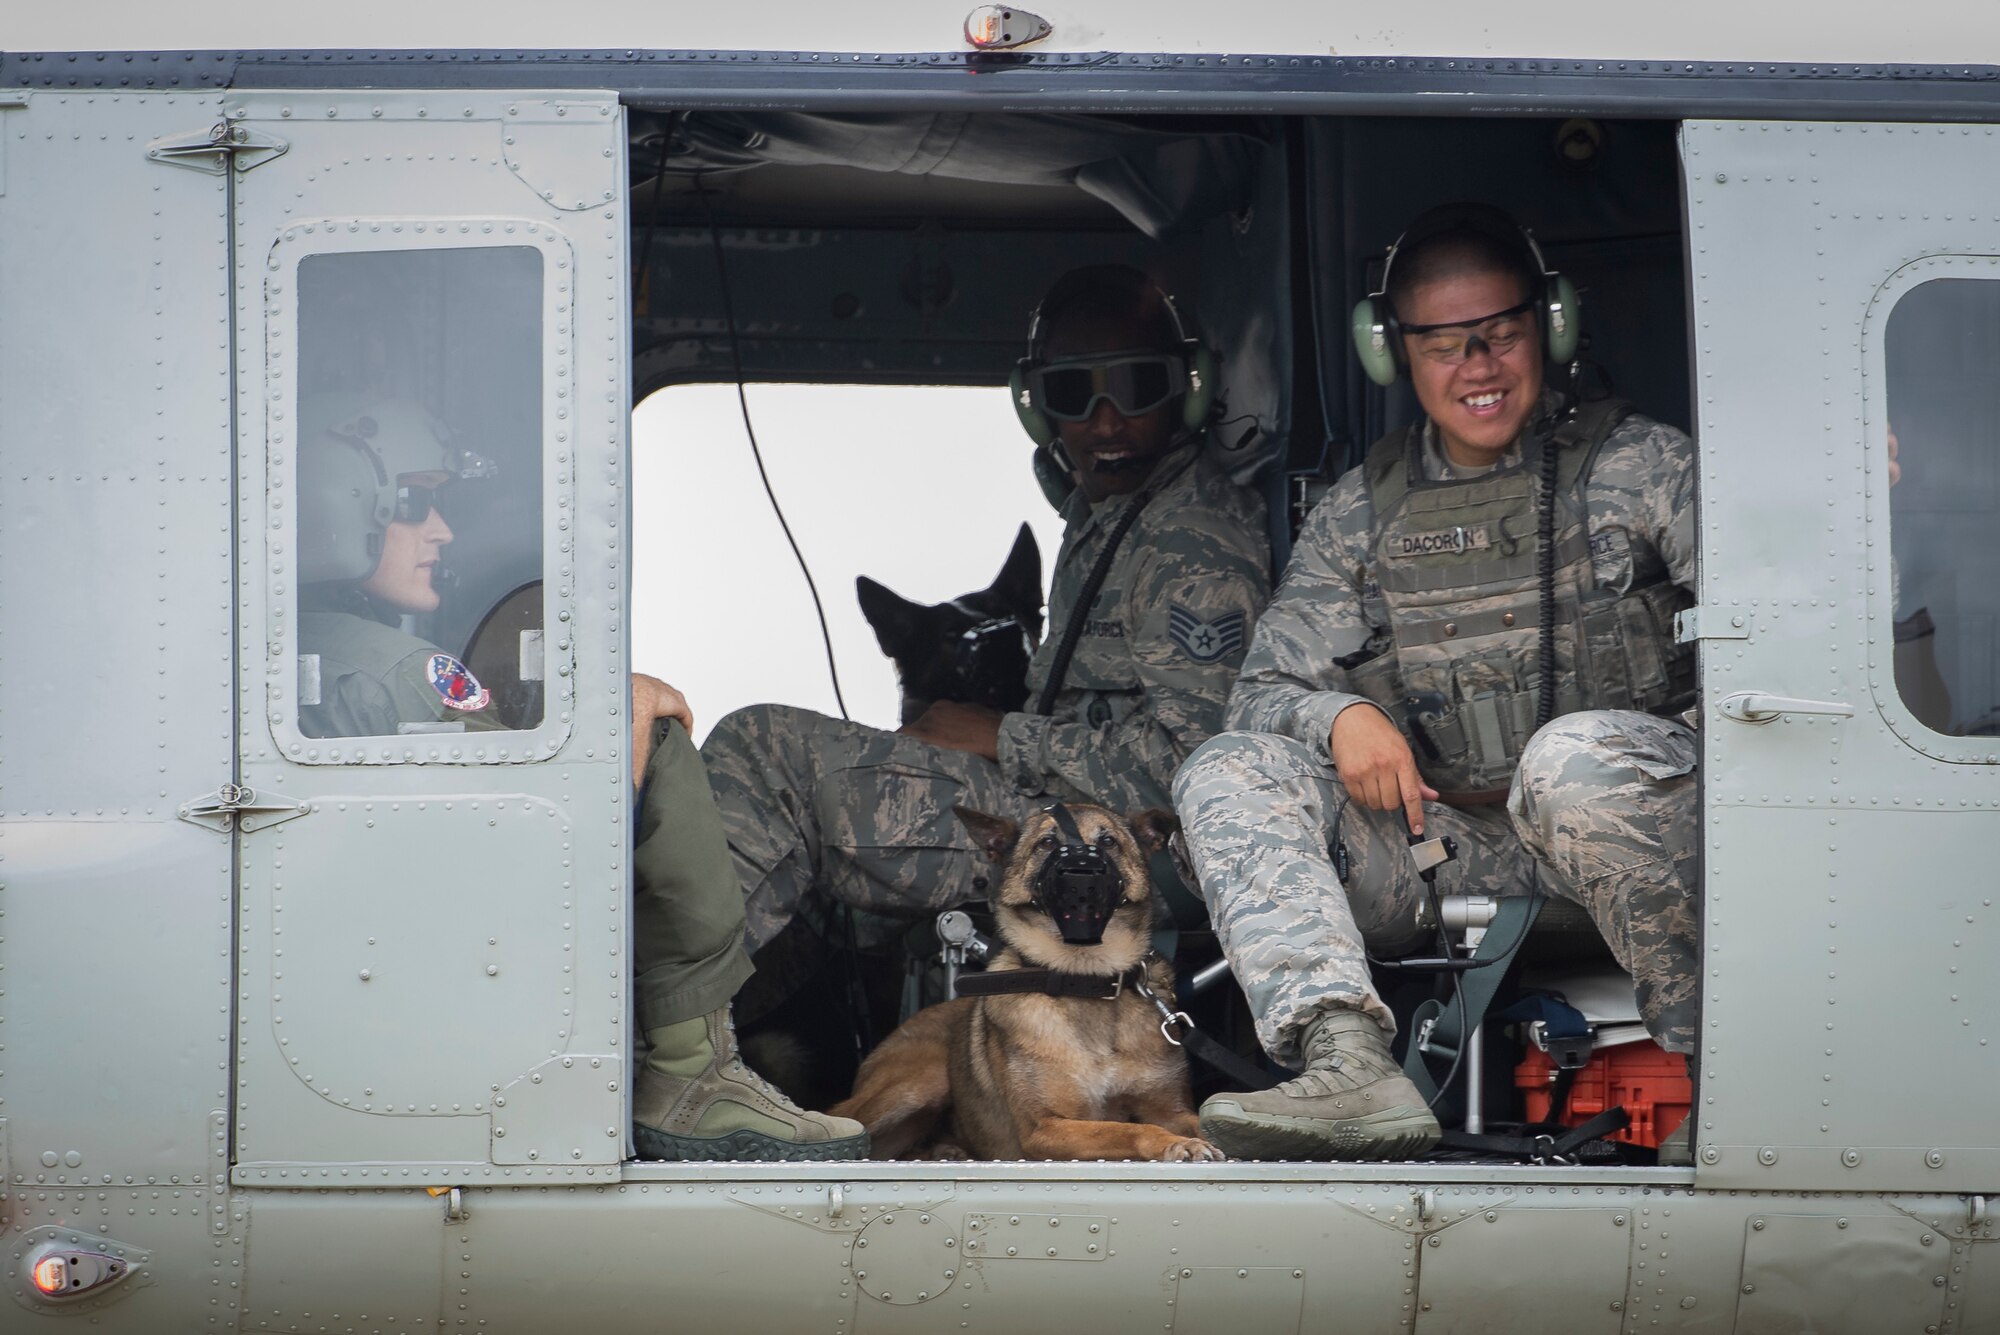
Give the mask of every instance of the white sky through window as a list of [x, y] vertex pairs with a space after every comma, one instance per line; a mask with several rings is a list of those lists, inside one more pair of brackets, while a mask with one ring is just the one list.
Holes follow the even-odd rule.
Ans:
[[[749, 385], [749, 405], [772, 482], [824, 601], [849, 713], [859, 722], [894, 728], [899, 716], [895, 674], [856, 604], [854, 578], [864, 573], [913, 601], [932, 603], [984, 588], [995, 578], [1021, 521], [1029, 522], [1041, 547], [1045, 590], [1062, 524], [1032, 478], [1029, 443], [1001, 388], [780, 385]], [[682, 689], [695, 713], [697, 741], [727, 712], [752, 703], [780, 701], [838, 715], [810, 596], [758, 480], [732, 385], [689, 385], [658, 391], [634, 410], [632, 665]]]

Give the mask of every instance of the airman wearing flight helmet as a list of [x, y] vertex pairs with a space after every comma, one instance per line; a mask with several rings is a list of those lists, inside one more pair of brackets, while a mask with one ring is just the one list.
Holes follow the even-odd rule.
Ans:
[[402, 616], [434, 612], [442, 599], [435, 579], [453, 532], [438, 510], [438, 498], [447, 486], [488, 475], [492, 465], [457, 444], [447, 427], [426, 409], [408, 402], [322, 399], [303, 406], [298, 490], [300, 730], [312, 737], [374, 736], [413, 732], [494, 730], [503, 727], [488, 692], [457, 657], [401, 629]]
[[1366, 370], [1381, 384], [1408, 373], [1425, 416], [1378, 443], [1310, 515], [1230, 701], [1230, 727], [1190, 758], [1175, 786], [1187, 844], [1222, 943], [1272, 1057], [1305, 1073], [1267, 1092], [1215, 1095], [1202, 1108], [1203, 1133], [1231, 1154], [1250, 1157], [1389, 1158], [1432, 1144], [1440, 1129], [1416, 1087], [1389, 1058], [1395, 1021], [1373, 987], [1365, 952], [1412, 948], [1421, 887], [1405, 831], [1454, 839], [1459, 859], [1439, 872], [1443, 892], [1519, 896], [1534, 885], [1584, 905], [1635, 982], [1644, 1023], [1666, 1049], [1691, 1054], [1696, 1020], [1694, 734], [1673, 715], [1692, 699], [1692, 659], [1670, 625], [1695, 581], [1693, 448], [1685, 435], [1612, 401], [1585, 402], [1545, 382], [1544, 366], [1574, 357], [1579, 312], [1574, 288], [1547, 268], [1531, 236], [1495, 209], [1459, 204], [1420, 217], [1391, 252], [1383, 290], [1357, 308], [1354, 334]]

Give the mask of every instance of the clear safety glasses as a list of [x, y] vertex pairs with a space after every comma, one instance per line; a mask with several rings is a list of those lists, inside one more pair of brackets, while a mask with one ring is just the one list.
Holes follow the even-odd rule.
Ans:
[[1503, 357], [1535, 333], [1531, 300], [1477, 320], [1452, 324], [1402, 325], [1402, 333], [1411, 340], [1416, 352], [1427, 360], [1443, 366], [1459, 366], [1483, 349], [1495, 357]]
[[1107, 400], [1125, 417], [1138, 417], [1163, 405], [1186, 387], [1186, 363], [1178, 356], [1152, 353], [1115, 356], [1099, 360], [1062, 362], [1039, 366], [1030, 372], [1027, 381], [1034, 407], [1057, 421], [1078, 422], [1088, 420], [1100, 400]]

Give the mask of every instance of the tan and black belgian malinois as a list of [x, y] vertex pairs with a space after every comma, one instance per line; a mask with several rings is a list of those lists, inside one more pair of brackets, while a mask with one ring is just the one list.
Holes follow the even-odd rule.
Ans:
[[1174, 995], [1171, 965], [1151, 952], [1151, 890], [1146, 858], [1177, 828], [1174, 816], [1161, 810], [1136, 814], [1128, 824], [1100, 806], [1060, 802], [1033, 814], [1023, 824], [960, 807], [955, 811], [1002, 870], [994, 905], [1002, 947], [983, 974], [961, 975], [958, 998], [921, 1011], [893, 1033], [861, 1065], [852, 1096], [831, 1111], [866, 1125], [876, 1158], [1221, 1160], [1226, 1156], [1200, 1137], [1184, 1052], [1166, 1039], [1161, 1023]]

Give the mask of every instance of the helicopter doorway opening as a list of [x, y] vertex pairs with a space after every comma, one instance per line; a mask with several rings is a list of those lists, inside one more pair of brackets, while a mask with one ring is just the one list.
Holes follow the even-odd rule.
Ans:
[[[747, 386], [747, 400], [774, 492], [812, 573], [826, 614], [849, 716], [874, 727], [895, 728], [899, 715], [896, 675], [855, 601], [855, 577], [868, 576], [916, 603], [940, 602], [986, 586], [999, 570], [1022, 522], [1035, 534], [1046, 582], [1060, 540], [1061, 522], [1031, 478], [1027, 443], [999, 387], [760, 384]], [[669, 681], [686, 695], [694, 712], [696, 740], [732, 709], [775, 701], [838, 715], [811, 597], [758, 478], [733, 384], [692, 384], [659, 391], [637, 406], [633, 416], [633, 667]]]

